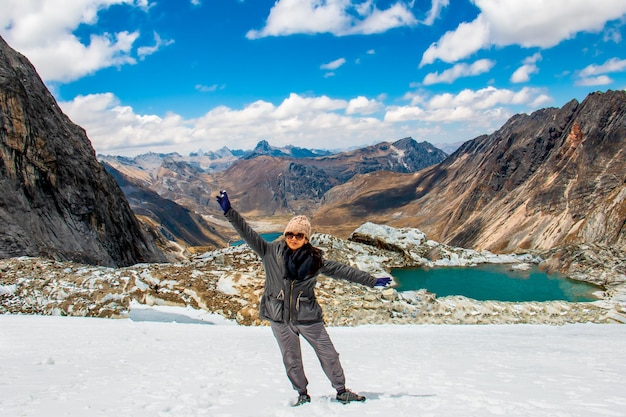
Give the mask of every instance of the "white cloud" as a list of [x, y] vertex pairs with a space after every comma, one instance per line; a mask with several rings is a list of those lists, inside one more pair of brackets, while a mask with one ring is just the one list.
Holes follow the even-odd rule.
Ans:
[[432, 44], [424, 53], [420, 63], [420, 67], [434, 62], [439, 59], [445, 62], [452, 63], [468, 57], [477, 51], [489, 45], [489, 29], [488, 25], [480, 15], [476, 20], [471, 23], [461, 23], [455, 31], [450, 31], [445, 33], [440, 40]]
[[526, 82], [530, 80], [530, 75], [539, 72], [539, 67], [535, 64], [542, 59], [541, 53], [535, 53], [534, 55], [525, 59], [522, 66], [517, 69], [512, 75], [510, 79], [512, 83], [517, 83]]
[[527, 65], [534, 64], [542, 60], [542, 56], [541, 53], [537, 52], [531, 56], [524, 59], [523, 63]]
[[111, 93], [77, 96], [73, 101], [59, 103], [67, 115], [75, 122], [85, 128], [94, 147], [98, 152], [106, 153], [110, 150], [124, 154], [127, 149], [155, 148], [164, 144], [170, 144], [173, 148], [188, 141], [194, 130], [179, 116], [174, 114], [167, 115], [163, 118], [155, 115], [137, 115], [129, 106], [122, 106], [117, 98]]
[[535, 109], [540, 108], [546, 105], [552, 101], [552, 98], [546, 94], [541, 93], [543, 94], [538, 94], [535, 98], [528, 103], [530, 108], [531, 108]]
[[525, 47], [535, 47], [548, 48], [556, 45], [564, 40], [572, 38], [579, 32], [601, 32], [608, 21], [619, 19], [626, 13], [626, 0], [569, 0], [565, 1], [545, 0], [509, 0], [505, 1], [483, 0], [473, 0], [476, 6], [480, 9], [480, 13], [474, 21], [460, 24], [456, 29], [443, 35], [441, 39], [431, 45], [422, 56], [421, 66], [440, 60], [451, 63], [468, 57], [479, 50], [495, 46], [519, 45]]
[[596, 65], [592, 64], [580, 71], [579, 75], [582, 77], [586, 77], [594, 75], [610, 73], [617, 72], [622, 72], [626, 71], [626, 59], [612, 58], [601, 65]]
[[450, 84], [459, 78], [463, 77], [474, 76], [490, 71], [496, 63], [488, 59], [482, 59], [470, 64], [462, 63], [454, 65], [453, 67], [440, 73], [436, 72], [427, 74], [423, 81], [423, 85], [430, 85], [440, 83], [446, 83]]
[[397, 3], [388, 9], [382, 11], [374, 7], [369, 10], [364, 19], [353, 25], [345, 34], [368, 34], [383, 33], [394, 28], [415, 25], [417, 21], [411, 12], [403, 3]]
[[612, 58], [601, 65], [597, 65], [593, 64], [586, 67], [577, 73], [579, 78], [575, 83], [576, 85], [583, 86], [587, 86], [608, 85], [614, 81], [608, 76], [605, 74], [626, 71], [626, 59]]
[[278, 105], [261, 100], [252, 103], [241, 109], [234, 109], [224, 106], [215, 107], [200, 118], [187, 120], [176, 114], [169, 114], [164, 117], [136, 114], [132, 108], [122, 105], [112, 93], [77, 96], [73, 101], [59, 103], [66, 114], [76, 123], [85, 128], [94, 148], [101, 154], [127, 155], [131, 156], [151, 150], [157, 152], [175, 152], [186, 153], [200, 149], [215, 149], [237, 143], [238, 148], [251, 149], [260, 138], [270, 138], [273, 144], [309, 146], [312, 142], [318, 147], [333, 149], [344, 146], [349, 147], [353, 143], [362, 144], [365, 136], [394, 138], [394, 130], [375, 118], [356, 116], [357, 112], [365, 115], [376, 107], [376, 101], [358, 98], [353, 101], [332, 99], [326, 96], [308, 97], [292, 94]]
[[575, 85], [582, 86], [594, 86], [607, 85], [612, 83], [613, 81], [609, 76], [605, 75], [601, 75], [596, 77], [588, 77], [580, 79], [575, 82]]
[[[524, 88], [518, 91], [490, 87], [479, 90], [464, 90], [457, 94], [442, 94], [431, 96], [415, 93], [406, 96], [412, 99], [408, 105], [384, 107], [383, 97], [375, 99], [359, 96], [350, 100], [336, 99], [326, 96], [308, 97], [293, 93], [277, 105], [260, 99], [237, 110], [223, 105], [215, 107], [199, 118], [187, 119], [172, 113], [162, 116], [137, 114], [131, 107], [123, 106], [112, 93], [78, 96], [73, 101], [58, 103], [69, 117], [84, 128], [98, 153], [133, 156], [147, 151], [188, 153], [200, 149], [217, 149], [224, 146], [250, 149], [262, 138], [276, 145], [310, 146], [313, 142], [316, 148], [338, 149], [396, 139], [407, 136], [426, 135], [423, 139], [432, 142], [466, 140], [500, 127], [512, 114], [546, 104], [551, 99], [538, 89]], [[373, 115], [384, 110], [384, 118]], [[459, 137], [459, 131], [469, 136]]]
[[445, 108], [452, 108], [460, 106], [468, 106], [477, 109], [481, 109], [491, 108], [498, 105], [519, 104], [529, 103], [535, 95], [540, 94], [538, 89], [524, 88], [516, 92], [508, 89], [498, 89], [494, 87], [486, 87], [486, 88], [475, 90], [466, 89], [457, 94], [446, 93], [437, 95], [428, 101], [428, 107], [432, 109]]
[[513, 83], [519, 83], [526, 82], [530, 80], [530, 75], [538, 72], [538, 67], [534, 64], [525, 64], [518, 68], [511, 76], [510, 81]]
[[175, 42], [172, 40], [163, 40], [158, 33], [154, 32], [154, 36], [155, 44], [152, 46], [144, 46], [137, 48], [137, 54], [141, 60], [147, 56], [151, 55], [159, 50], [164, 46], [169, 46]]
[[[97, 23], [99, 11], [115, 5], [124, 5], [148, 11], [150, 4], [145, 0], [75, 0], [70, 2], [63, 0], [47, 0], [43, 1], [25, 0], [3, 0], [0, 18], [0, 32], [3, 37], [12, 47], [28, 57], [44, 80], [65, 82], [75, 80], [103, 68], [136, 63], [136, 56], [143, 57], [155, 51], [154, 47], [142, 50], [135, 56], [133, 49], [134, 45], [139, 36], [138, 31], [122, 31], [115, 33], [92, 34], [88, 43], [84, 43], [72, 33], [81, 25], [93, 25]], [[155, 38], [158, 47], [161, 39]]]
[[425, 113], [423, 109], [418, 106], [395, 106], [388, 109], [384, 117], [385, 122], [397, 122], [417, 120], [421, 118]]
[[513, 108], [521, 106], [534, 108], [547, 103], [550, 99], [538, 89], [524, 88], [518, 91], [489, 87], [479, 90], [466, 89], [457, 94], [446, 93], [428, 97], [417, 93], [411, 97], [411, 103], [406, 106], [398, 106], [388, 108], [384, 118], [385, 122], [405, 122], [411, 120], [442, 123], [461, 122], [478, 126], [489, 126], [493, 128], [499, 127], [515, 112]]
[[358, 97], [350, 100], [346, 109], [346, 114], [350, 115], [355, 114], [371, 114], [375, 113], [379, 111], [383, 108], [383, 104], [376, 100], [372, 99], [371, 100], [363, 96]]
[[432, 0], [432, 6], [426, 17], [422, 23], [428, 26], [431, 26], [439, 16], [443, 8], [449, 6], [449, 0]]
[[264, 27], [260, 30], [251, 30], [245, 35], [249, 39], [256, 39], [271, 36], [285, 36], [295, 34], [305, 34], [328, 33], [338, 36], [380, 33], [398, 27], [415, 25], [417, 21], [405, 3], [399, 2], [384, 10], [377, 9], [372, 1], [356, 4], [349, 0], [277, 0], [271, 10]]
[[621, 43], [622, 39], [622, 37], [620, 29], [616, 27], [612, 27], [614, 28], [607, 28], [604, 33], [603, 37], [603, 41], [606, 42], [613, 42], [617, 44]]
[[314, 97], [304, 97], [294, 93], [291, 93], [289, 97], [286, 99], [275, 109], [274, 116], [280, 118], [288, 117], [319, 112], [332, 112], [337, 110], [341, 110], [346, 108], [348, 104], [345, 100], [332, 99], [326, 96]]
[[340, 67], [346, 63], [346, 59], [344, 58], [340, 58], [331, 62], [324, 64], [320, 66], [321, 69], [332, 70], [334, 70]]
[[218, 84], [214, 84], [209, 86], [201, 84], [197, 84], [195, 87], [196, 90], [205, 93], [214, 92], [218, 90], [219, 89], [223, 89], [224, 87], [223, 85], [221, 86], [216, 85]]

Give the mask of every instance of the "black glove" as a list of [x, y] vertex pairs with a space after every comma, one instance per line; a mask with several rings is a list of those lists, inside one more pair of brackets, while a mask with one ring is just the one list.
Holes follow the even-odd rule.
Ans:
[[231, 205], [227, 194], [225, 190], [220, 191], [220, 192], [219, 196], [216, 196], [216, 199], [225, 214], [231, 207]]
[[377, 280], [375, 286], [378, 287], [385, 287], [389, 285], [393, 279], [386, 277], [382, 278], [377, 278]]

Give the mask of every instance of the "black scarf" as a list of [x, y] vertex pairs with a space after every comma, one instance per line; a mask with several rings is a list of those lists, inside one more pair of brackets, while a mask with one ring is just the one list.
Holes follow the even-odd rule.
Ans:
[[295, 251], [288, 249], [285, 254], [285, 267], [287, 278], [291, 280], [303, 280], [309, 276], [315, 275], [320, 268], [321, 268], [322, 262], [321, 250], [315, 248], [308, 243], [302, 247]]

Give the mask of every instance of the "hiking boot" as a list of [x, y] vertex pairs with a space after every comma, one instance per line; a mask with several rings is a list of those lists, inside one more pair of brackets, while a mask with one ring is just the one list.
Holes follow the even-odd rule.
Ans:
[[366, 400], [366, 398], [349, 390], [344, 390], [346, 391], [339, 393], [338, 391], [336, 398], [336, 400], [344, 404], [346, 404], [350, 402], [357, 401], [362, 402]]
[[311, 399], [311, 397], [307, 394], [300, 394], [298, 397], [297, 401], [291, 406], [295, 407], [300, 406], [307, 403], [310, 403]]

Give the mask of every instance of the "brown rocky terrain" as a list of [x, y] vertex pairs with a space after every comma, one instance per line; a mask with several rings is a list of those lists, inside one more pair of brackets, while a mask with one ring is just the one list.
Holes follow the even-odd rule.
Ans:
[[165, 248], [165, 252], [173, 261], [185, 259], [189, 255], [188, 248], [195, 248], [195, 250], [208, 250], [226, 246], [229, 239], [220, 231], [220, 227], [208, 222], [205, 218], [196, 212], [180, 205], [169, 199], [164, 198], [148, 188], [134, 181], [129, 180], [126, 176], [105, 163], [105, 168], [113, 176], [124, 192], [134, 213], [151, 232], [159, 246]]
[[333, 187], [346, 182], [355, 175], [382, 170], [397, 172], [414, 172], [443, 161], [447, 155], [427, 142], [419, 143], [411, 138], [405, 138], [391, 143], [385, 142], [347, 152], [318, 156], [313, 152], [305, 149], [289, 147], [281, 149], [272, 147], [265, 141], [261, 141], [253, 151], [244, 154], [223, 170], [207, 168], [184, 161], [182, 157], [164, 156], [159, 162], [143, 163], [126, 158], [103, 157], [106, 163], [126, 176], [128, 180], [148, 188], [161, 196], [198, 213], [209, 215], [219, 214], [218, 209], [211, 201], [220, 189], [227, 189], [231, 198], [243, 213], [255, 216], [292, 215], [296, 213], [312, 213], [318, 208], [325, 193]]
[[[264, 274], [260, 259], [245, 245], [207, 252], [177, 264], [145, 264], [122, 268], [107, 268], [35, 258], [15, 258], [0, 261], [0, 313], [18, 313], [119, 318], [128, 316], [133, 304], [183, 306], [219, 314], [242, 325], [265, 325], [258, 317], [258, 303], [263, 290]], [[368, 324], [517, 324], [524, 323], [556, 325], [570, 323], [626, 323], [626, 266], [623, 261], [626, 253], [579, 247], [572, 247], [559, 253], [560, 261], [567, 264], [572, 276], [602, 285], [601, 300], [596, 302], [570, 303], [562, 301], [540, 302], [517, 302], [477, 301], [462, 297], [439, 297], [424, 290], [400, 292], [393, 289], [372, 289], [344, 281], [321, 277], [316, 290], [318, 298], [324, 309], [326, 322], [333, 326], [348, 326]], [[452, 247], [414, 238], [419, 231], [407, 229], [396, 231], [398, 237], [390, 241], [388, 229], [381, 236], [355, 231], [359, 241], [369, 242], [346, 241], [327, 235], [314, 235], [314, 244], [324, 250], [329, 258], [363, 268], [378, 276], [387, 275], [390, 268], [424, 265], [437, 260], [457, 261], [465, 264], [485, 261], [522, 263], [532, 261], [549, 268], [550, 260], [544, 261], [537, 255], [507, 256], [500, 260], [497, 255]]]
[[574, 100], [560, 109], [554, 108], [540, 110], [530, 115], [521, 114], [511, 118], [499, 131], [469, 141], [443, 162], [415, 174], [406, 175], [378, 172], [357, 177], [329, 191], [325, 196], [325, 203], [315, 215], [315, 222], [324, 231], [341, 225], [343, 233], [367, 219], [400, 227], [418, 227], [436, 240], [458, 246], [504, 252], [532, 249], [546, 250], [564, 245], [586, 243], [625, 248], [626, 237], [626, 91], [610, 91], [590, 95], [581, 104]]

